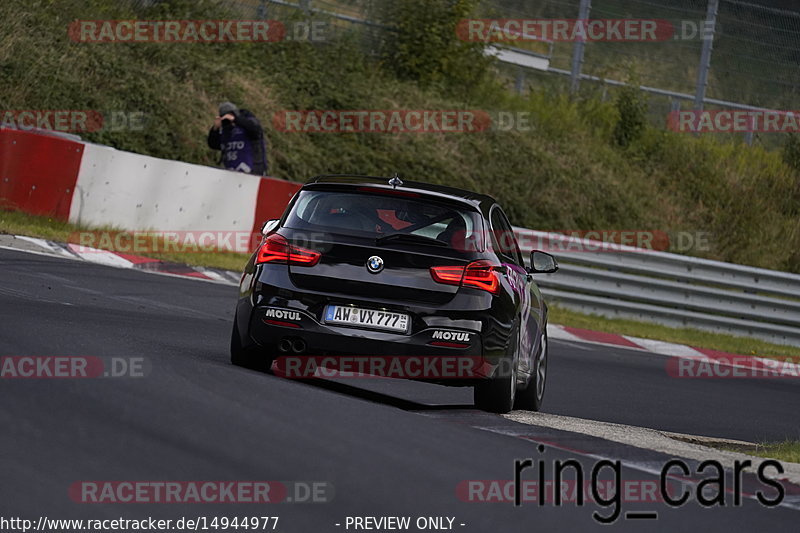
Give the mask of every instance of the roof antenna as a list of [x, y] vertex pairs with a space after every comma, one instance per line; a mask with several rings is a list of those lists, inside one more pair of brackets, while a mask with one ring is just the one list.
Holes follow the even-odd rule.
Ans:
[[395, 173], [389, 181], [388, 183], [395, 189], [399, 186], [403, 186], [403, 181], [402, 181], [397, 173]]

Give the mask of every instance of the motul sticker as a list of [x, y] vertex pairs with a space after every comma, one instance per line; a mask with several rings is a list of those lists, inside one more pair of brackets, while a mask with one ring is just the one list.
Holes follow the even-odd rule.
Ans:
[[435, 330], [432, 335], [433, 340], [459, 341], [460, 342], [471, 342], [471, 334], [466, 332], [455, 332], [451, 331]]
[[286, 310], [276, 309], [265, 309], [264, 318], [272, 318], [288, 320], [297, 321], [301, 320], [301, 316], [299, 312]]

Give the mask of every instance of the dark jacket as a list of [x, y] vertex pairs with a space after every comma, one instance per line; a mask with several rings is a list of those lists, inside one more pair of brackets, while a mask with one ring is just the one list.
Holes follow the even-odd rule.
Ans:
[[268, 164], [266, 154], [266, 142], [261, 124], [252, 112], [241, 108], [235, 115], [235, 121], [224, 121], [220, 132], [212, 126], [208, 134], [208, 146], [215, 150], [221, 150], [221, 165], [231, 170], [242, 171], [258, 175], [266, 175], [268, 171]]

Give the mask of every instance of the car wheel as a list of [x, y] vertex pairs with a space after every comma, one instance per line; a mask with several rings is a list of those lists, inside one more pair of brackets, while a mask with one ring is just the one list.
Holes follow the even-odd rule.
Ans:
[[535, 358], [534, 363], [534, 371], [525, 389], [518, 391], [516, 399], [515, 407], [519, 409], [533, 411], [540, 411], [544, 395], [546, 382], [547, 370], [548, 342], [546, 329], [546, 325], [544, 326], [541, 338], [540, 349]]
[[250, 348], [244, 348], [241, 343], [241, 336], [238, 327], [238, 320], [235, 316], [231, 337], [230, 349], [231, 361], [233, 365], [263, 372], [269, 372], [272, 364], [272, 358], [267, 356], [261, 351]]
[[517, 373], [519, 337], [518, 330], [513, 335], [512, 344], [509, 348], [510, 353], [503, 361], [498, 369], [497, 375], [478, 384], [474, 388], [474, 404], [479, 409], [496, 413], [507, 413], [511, 411], [514, 405], [517, 386]]

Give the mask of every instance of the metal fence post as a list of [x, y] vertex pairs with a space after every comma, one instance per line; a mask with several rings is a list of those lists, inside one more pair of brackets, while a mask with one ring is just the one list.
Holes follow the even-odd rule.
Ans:
[[[573, 49], [570, 91], [572, 94], [576, 94], [579, 88], [581, 73], [581, 69], [584, 58], [585, 43], [583, 39], [578, 39], [574, 45]], [[583, 23], [588, 19], [591, 7], [591, 0], [581, 0], [579, 8], [579, 12], [578, 19]]]
[[706, 21], [705, 26], [700, 34], [703, 41], [694, 102], [694, 110], [699, 112], [703, 110], [711, 59], [719, 0], [708, 0]]
[[522, 94], [524, 90], [525, 74], [525, 69], [520, 66], [517, 70], [517, 75], [515, 81], [515, 89], [518, 94]]
[[755, 126], [754, 119], [751, 115], [748, 119], [748, 126], [747, 130], [744, 134], [744, 141], [748, 146], [752, 146], [754, 137], [754, 128]]
[[670, 112], [667, 118], [665, 125], [665, 129], [669, 129], [670, 122], [671, 118], [676, 116], [680, 112], [681, 108], [681, 101], [669, 95], [668, 99], [670, 110]]

